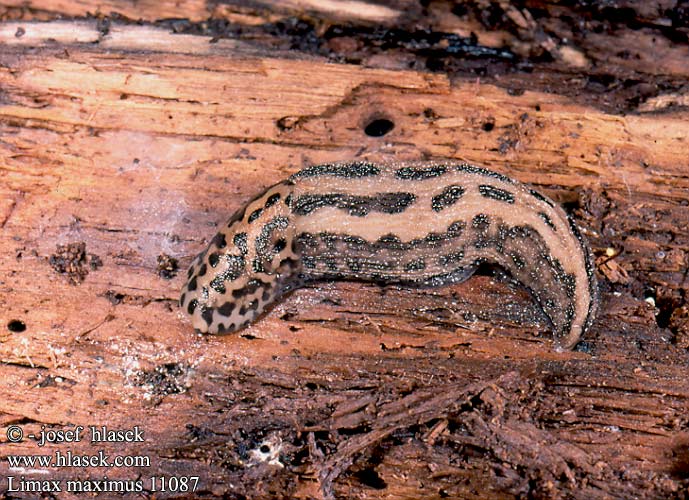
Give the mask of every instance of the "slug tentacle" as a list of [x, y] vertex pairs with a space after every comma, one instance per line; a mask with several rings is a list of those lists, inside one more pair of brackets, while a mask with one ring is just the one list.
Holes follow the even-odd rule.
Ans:
[[299, 287], [306, 279], [352, 279], [434, 286], [464, 281], [483, 263], [498, 264], [529, 290], [551, 324], [561, 346], [572, 347], [592, 322], [597, 303], [597, 288], [590, 251], [580, 233], [561, 208], [541, 194], [501, 174], [472, 165], [451, 163], [411, 163], [382, 165], [365, 162], [318, 165], [304, 169], [262, 193], [231, 218], [192, 265], [179, 303], [191, 314], [193, 326], [201, 332], [222, 333], [241, 329], [286, 291]]

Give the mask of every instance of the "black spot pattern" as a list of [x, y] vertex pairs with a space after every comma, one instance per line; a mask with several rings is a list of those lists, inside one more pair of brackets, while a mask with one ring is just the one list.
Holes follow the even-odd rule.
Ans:
[[464, 257], [464, 251], [461, 250], [454, 252], [445, 255], [441, 255], [438, 259], [439, 265], [444, 267], [452, 264], [457, 263], [462, 261]]
[[[274, 238], [273, 233], [283, 231], [289, 226], [289, 220], [284, 217], [275, 217], [262, 227], [261, 232], [255, 239], [256, 256], [253, 267], [258, 272], [267, 272], [275, 252], [273, 251], [275, 247], [271, 248], [271, 242]], [[286, 242], [283, 237], [282, 250], [286, 246]], [[280, 249], [279, 239], [275, 244]]]
[[269, 196], [265, 203], [264, 208], [268, 208], [274, 205], [279, 201], [281, 197], [279, 193], [276, 193], [270, 196]]
[[247, 220], [248, 224], [253, 222], [260, 217], [263, 211], [263, 209], [262, 208], [258, 208], [250, 214]]
[[252, 265], [252, 269], [254, 273], [265, 273], [266, 271], [263, 261], [259, 258], [258, 257], [253, 260]]
[[465, 190], [462, 186], [452, 185], [447, 187], [439, 194], [432, 197], [431, 204], [432, 209], [437, 212], [441, 211], [445, 208], [454, 204], [461, 198], [465, 191]]
[[285, 239], [286, 238], [281, 238], [274, 244], [273, 249], [273, 253], [278, 253], [282, 251], [286, 248], [287, 243]]
[[425, 270], [426, 266], [425, 259], [419, 258], [414, 260], [407, 262], [404, 266], [405, 271], [409, 272]]
[[308, 167], [291, 176], [290, 180], [294, 181], [303, 178], [321, 176], [326, 175], [347, 178], [358, 178], [376, 176], [380, 174], [380, 168], [373, 164], [366, 162], [351, 162], [353, 163], [336, 164], [325, 164]]
[[511, 258], [515, 265], [517, 269], [522, 269], [525, 267], [526, 263], [524, 259], [519, 253], [515, 252], [511, 252], [507, 255]]
[[403, 167], [395, 171], [396, 178], [405, 180], [418, 181], [438, 177], [446, 173], [447, 171], [447, 167], [442, 165], [437, 165], [428, 168]]
[[455, 167], [458, 171], [480, 175], [485, 177], [497, 179], [507, 183], [514, 184], [514, 180], [502, 174], [484, 168], [466, 164], [462, 164]]
[[192, 299], [189, 303], [187, 310], [188, 314], [193, 314], [198, 305], [198, 301], [196, 299]]
[[547, 225], [554, 231], [557, 231], [556, 227], [553, 222], [549, 216], [549, 215], [544, 212], [538, 212], [538, 215], [545, 223]]
[[218, 313], [223, 316], [228, 317], [230, 316], [235, 308], [235, 303], [228, 301], [218, 308]]
[[240, 251], [244, 255], [248, 254], [247, 239], [247, 234], [243, 232], [236, 234], [233, 239], [234, 244]]
[[483, 213], [475, 215], [472, 219], [472, 227], [477, 228], [487, 228], [488, 225], [490, 225], [490, 219], [488, 215], [486, 214], [481, 214]]
[[215, 268], [217, 265], [219, 261], [219, 257], [218, 253], [214, 252], [208, 256], [208, 261], [211, 266], [211, 267]]
[[213, 314], [213, 309], [211, 308], [202, 307], [201, 317], [209, 326], [212, 322]]
[[217, 275], [209, 284], [210, 288], [211, 288], [215, 291], [220, 294], [225, 294], [226, 292], [226, 288], [222, 281], [224, 281], [222, 275]]
[[[248, 203], [251, 213], [245, 208], [234, 214], [228, 225], [232, 228], [216, 234], [206, 250], [192, 263], [180, 301], [201, 331], [205, 331], [199, 319], [206, 323], [211, 331], [232, 331], [250, 322], [266, 304], [286, 291], [295, 288], [308, 279], [351, 277], [404, 283], [407, 275], [415, 283], [434, 286], [466, 279], [482, 259], [503, 265], [532, 291], [534, 298], [553, 322], [558, 334], [566, 336], [576, 319], [575, 299], [580, 293], [575, 275], [565, 272], [562, 264], [549, 252], [546, 226], [555, 232], [562, 216], [545, 208], [556, 206], [537, 191], [497, 184], [497, 180], [510, 184], [516, 183], [499, 173], [470, 165], [449, 163], [425, 167], [415, 164], [385, 171], [411, 186], [403, 192], [388, 192], [360, 195], [318, 191], [318, 180], [303, 184], [306, 189], [297, 189], [300, 196], [271, 188]], [[526, 193], [545, 205], [534, 213], [546, 224], [509, 226], [496, 214], [481, 213], [451, 222], [446, 231], [423, 233], [415, 239], [402, 241], [399, 235], [387, 234], [375, 241], [368, 241], [355, 234], [319, 233], [287, 236], [300, 225], [297, 219], [285, 219], [290, 226], [290, 233], [280, 233], [286, 227], [260, 219], [268, 208], [277, 213], [286, 211], [283, 202], [294, 215], [311, 215], [322, 207], [334, 207], [350, 215], [362, 218], [372, 213], [401, 214], [417, 201], [413, 181], [429, 181], [422, 190], [433, 189], [430, 207], [419, 207], [426, 211], [441, 212], [468, 195], [459, 178], [454, 185], [441, 184], [443, 176], [452, 171], [478, 175], [486, 179], [475, 179], [480, 196], [505, 205], [506, 210]], [[287, 186], [301, 179], [325, 176], [348, 178], [362, 178], [380, 175], [384, 169], [367, 162], [318, 165], [302, 170], [280, 185]], [[596, 295], [594, 269], [591, 256], [575, 225], [568, 220], [584, 254], [591, 298]], [[263, 273], [264, 282], [257, 276], [244, 285], [226, 284], [252, 272]], [[592, 320], [595, 304], [592, 298], [584, 327], [584, 331]], [[234, 232], [246, 228], [244, 220], [255, 225], [251, 228], [252, 242], [246, 232]], [[289, 246], [299, 259], [279, 255]], [[235, 324], [223, 319], [233, 314], [242, 316]], [[233, 300], [223, 302], [217, 294], [231, 295]], [[249, 261], [247, 256], [255, 250], [256, 258]]]
[[346, 258], [345, 262], [348, 268], [352, 271], [356, 273], [360, 272], [362, 269], [362, 263], [360, 259], [356, 258]]
[[483, 197], [492, 199], [511, 204], [514, 204], [515, 200], [514, 195], [507, 191], [493, 186], [487, 185], [479, 185], [479, 192]]
[[394, 192], [392, 193], [381, 193], [371, 196], [357, 196], [337, 193], [316, 195], [310, 194], [300, 196], [294, 203], [293, 210], [295, 214], [302, 216], [308, 215], [322, 207], [333, 206], [346, 211], [351, 215], [363, 217], [372, 212], [380, 212], [388, 214], [395, 214], [400, 213], [407, 209], [416, 199], [415, 194], [403, 192]]
[[238, 299], [245, 296], [250, 295], [256, 292], [260, 288], [270, 289], [270, 284], [271, 283], [256, 279], [251, 279], [253, 280], [249, 280], [245, 286], [241, 288], [233, 290], [232, 293], [233, 298]]
[[551, 207], [555, 207], [549, 199], [545, 197], [537, 191], [536, 191], [532, 189], [530, 191], [529, 189], [529, 194], [540, 201], [545, 203]]

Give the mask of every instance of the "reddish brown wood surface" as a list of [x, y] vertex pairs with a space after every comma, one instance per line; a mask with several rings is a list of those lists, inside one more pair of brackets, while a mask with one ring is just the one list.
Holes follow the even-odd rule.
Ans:
[[[151, 476], [200, 476], [197, 498], [686, 498], [689, 481], [689, 352], [688, 122], [686, 83], [687, 44], [680, 39], [682, 10], [637, 9], [584, 13], [548, 3], [517, 8], [501, 2], [499, 24], [480, 18], [481, 2], [467, 2], [465, 12], [450, 4], [350, 5], [335, 13], [304, 3], [258, 6], [111, 2], [94, 9], [79, 2], [35, 2], [3, 7], [0, 28], [0, 417], [0, 489], [7, 498], [35, 498], [35, 494], [8, 491], [7, 476], [59, 480], [95, 478], [150, 481]], [[483, 275], [452, 287], [429, 290], [327, 282], [296, 291], [240, 336], [196, 336], [175, 303], [189, 262], [224, 220], [260, 190], [311, 163], [353, 159], [456, 159], [484, 165], [536, 186], [566, 206], [589, 238], [597, 258], [602, 297], [599, 319], [575, 352], [553, 351], [547, 328], [525, 291]], [[385, 47], [369, 31], [372, 25], [409, 27], [415, 15], [443, 33], [476, 34], [481, 48], [512, 53], [516, 59], [442, 56], [453, 38], [422, 54], [411, 42]], [[40, 448], [31, 439], [9, 444], [4, 431], [13, 424], [30, 433], [92, 425], [144, 429], [144, 443], [60, 443]], [[150, 456], [150, 467], [9, 469], [8, 455], [62, 453], [95, 454]], [[582, 16], [592, 29], [561, 43], [569, 27], [563, 14]], [[366, 136], [364, 127], [380, 117], [394, 122], [394, 130], [381, 137]], [[130, 498], [188, 498], [189, 492], [153, 492], [145, 481], [145, 492]], [[220, 34], [197, 24], [211, 16], [227, 20], [231, 28]], [[54, 19], [58, 13], [73, 17], [101, 13], [100, 19]], [[173, 27], [164, 18], [189, 19]], [[56, 498], [84, 498], [64, 491]]]

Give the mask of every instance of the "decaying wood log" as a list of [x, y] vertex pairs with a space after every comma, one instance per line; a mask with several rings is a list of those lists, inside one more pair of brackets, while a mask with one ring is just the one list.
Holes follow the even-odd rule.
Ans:
[[[0, 11], [0, 277], [1, 377], [0, 490], [3, 498], [36, 498], [36, 492], [11, 491], [21, 480], [81, 481], [81, 488], [140, 487], [130, 498], [687, 498], [689, 483], [689, 273], [688, 46], [689, 8], [671, 1], [619, 6], [538, 2], [401, 2], [392, 8], [364, 2], [342, 2], [340, 10], [303, 0], [278, 5], [200, 2], [101, 2], [96, 9], [75, 1], [51, 2], [5, 2]], [[197, 336], [176, 304], [187, 266], [227, 217], [262, 189], [311, 163], [356, 159], [459, 159], [489, 167], [535, 186], [563, 204], [586, 233], [596, 256], [602, 299], [598, 320], [573, 352], [554, 351], [547, 326], [526, 291], [487, 273], [450, 287], [424, 290], [356, 283], [318, 283], [294, 292], [256, 323], [235, 336]], [[151, 459], [120, 467], [49, 467], [10, 463], [9, 456], [64, 454], [138, 457]], [[143, 442], [90, 443], [88, 426], [143, 430]], [[84, 425], [83, 440], [38, 445], [39, 432], [72, 430]], [[22, 429], [25, 439], [10, 444], [12, 425]], [[194, 494], [183, 490], [188, 477], [199, 477]], [[76, 492], [63, 491], [48, 498], [84, 498]], [[162, 492], [159, 477], [174, 478]]]

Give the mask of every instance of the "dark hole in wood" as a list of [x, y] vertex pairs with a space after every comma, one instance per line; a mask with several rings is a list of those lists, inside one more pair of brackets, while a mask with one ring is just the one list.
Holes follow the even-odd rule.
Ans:
[[486, 121], [488, 122], [483, 123], [482, 128], [485, 132], [490, 132], [494, 129], [495, 125], [495, 123], [491, 121]]
[[[657, 325], [661, 328], [670, 328], [670, 319], [675, 310], [678, 305], [673, 300], [667, 299], [664, 297], [657, 297], [653, 296], [658, 313], [656, 316]], [[676, 328], [671, 328], [671, 331], [676, 334], [677, 333]]]
[[372, 488], [380, 490], [384, 489], [388, 486], [386, 483], [373, 468], [367, 468], [358, 472], [356, 476], [361, 483]]
[[26, 330], [26, 325], [23, 321], [19, 320], [11, 320], [7, 325], [8, 330], [15, 333], [20, 333]]
[[383, 118], [372, 120], [365, 128], [364, 131], [366, 135], [373, 137], [380, 137], [385, 135], [391, 131], [394, 127], [394, 123], [390, 120]]

